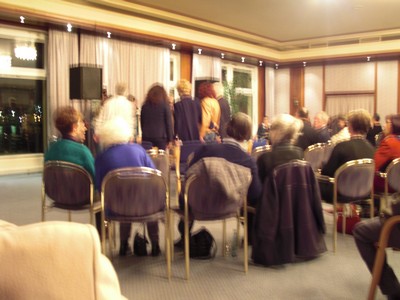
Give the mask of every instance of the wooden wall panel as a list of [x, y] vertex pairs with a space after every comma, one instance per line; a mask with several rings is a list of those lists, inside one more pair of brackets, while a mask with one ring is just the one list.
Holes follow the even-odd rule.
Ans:
[[290, 71], [290, 114], [294, 114], [298, 108], [304, 106], [304, 68], [302, 67], [300, 68], [291, 68]]
[[266, 87], [265, 82], [265, 68], [263, 67], [258, 67], [258, 124], [262, 122], [263, 118], [266, 114], [266, 109], [265, 104], [266, 98], [265, 91]]
[[180, 77], [181, 79], [185, 79], [189, 81], [191, 81], [192, 75], [192, 52], [181, 51], [180, 56]]

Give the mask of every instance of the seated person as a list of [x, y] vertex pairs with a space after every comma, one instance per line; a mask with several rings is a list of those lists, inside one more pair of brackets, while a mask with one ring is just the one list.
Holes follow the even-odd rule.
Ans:
[[[133, 137], [133, 129], [122, 117], [116, 117], [106, 121], [99, 127], [96, 133], [103, 150], [95, 159], [96, 174], [95, 179], [95, 185], [100, 191], [102, 182], [107, 173], [115, 169], [125, 167], [147, 167], [156, 169], [151, 159], [147, 154], [143, 147], [137, 144], [132, 143]], [[131, 232], [131, 223], [120, 223], [120, 247], [119, 256], [125, 256], [130, 250], [128, 242]], [[148, 222], [147, 227], [152, 247], [152, 256], [156, 256], [160, 255], [158, 227], [158, 222]]]
[[295, 116], [296, 117], [302, 121], [303, 125], [301, 130], [301, 134], [299, 136], [296, 141], [296, 145], [300, 147], [304, 150], [305, 150], [311, 145], [321, 142], [320, 137], [317, 132], [312, 126], [310, 121], [308, 108], [303, 107], [301, 107], [296, 111]]
[[268, 115], [263, 118], [262, 124], [261, 122], [260, 124], [257, 131], [257, 139], [260, 140], [262, 139], [267, 140], [269, 139], [269, 135], [270, 127]]
[[[247, 152], [247, 146], [245, 142], [251, 138], [251, 120], [249, 116], [240, 112], [235, 114], [229, 122], [228, 122], [226, 130], [227, 136], [221, 144], [206, 144], [201, 146], [195, 153], [188, 167], [189, 168], [201, 159], [207, 157], [218, 157], [223, 158], [230, 162], [249, 168], [251, 170], [252, 180], [248, 191], [247, 200], [250, 205], [255, 205], [261, 195], [262, 189], [258, 176], [256, 163]], [[184, 224], [182, 219], [177, 227], [182, 237], [184, 236]], [[181, 209], [184, 209], [183, 188], [179, 198], [179, 204]], [[183, 247], [183, 238], [177, 243], [177, 246]]]
[[295, 145], [298, 136], [303, 125], [301, 121], [288, 114], [282, 114], [277, 116], [271, 124], [270, 135], [272, 150], [261, 155], [257, 160], [258, 172], [261, 182], [264, 183], [272, 173], [275, 167], [288, 162], [294, 159], [303, 159], [304, 157], [303, 149]]
[[373, 122], [372, 126], [370, 129], [367, 134], [367, 139], [373, 146], [377, 146], [375, 137], [383, 131], [382, 127], [380, 123], [380, 117], [378, 113], [374, 113], [373, 118], [372, 116]]
[[319, 111], [314, 117], [314, 122], [313, 126], [316, 130], [319, 137], [319, 142], [321, 143], [325, 143], [329, 141], [331, 137], [330, 138], [330, 134], [329, 129], [327, 125], [329, 120], [329, 115], [324, 111]]
[[[81, 166], [92, 176], [93, 180], [95, 176], [94, 158], [88, 147], [83, 144], [85, 140], [85, 133], [87, 129], [84, 122], [82, 114], [71, 106], [64, 106], [57, 109], [55, 112], [54, 122], [56, 127], [61, 134], [61, 139], [51, 144], [44, 156], [44, 161], [53, 161], [58, 160], [73, 163]], [[99, 234], [101, 233], [101, 214], [96, 212], [96, 224]]]
[[[384, 172], [393, 159], [400, 157], [400, 114], [390, 115], [390, 116], [386, 123], [385, 131], [386, 133], [385, 138], [381, 142], [375, 153], [374, 157], [375, 163], [375, 170], [380, 172]], [[384, 178], [375, 175], [374, 184], [374, 191], [384, 193]]]
[[[381, 231], [384, 221], [385, 220], [379, 217], [374, 217], [376, 218], [363, 220], [363, 221], [356, 224], [353, 233], [356, 245], [362, 258], [370, 271], [372, 273], [374, 263], [377, 250], [376, 244], [378, 243]], [[386, 259], [385, 259], [382, 270], [381, 278], [379, 284], [382, 294], [387, 295], [387, 299], [391, 300], [400, 299], [400, 285], [394, 271], [388, 264]], [[393, 227], [388, 243], [388, 247], [400, 248], [400, 227], [397, 225]], [[397, 215], [399, 210], [399, 203], [397, 199], [397, 204], [392, 205], [392, 210], [394, 215]]]
[[[348, 161], [366, 158], [373, 158], [375, 150], [373, 146], [366, 140], [366, 135], [370, 127], [371, 121], [370, 115], [366, 110], [360, 109], [356, 110], [350, 111], [348, 117], [348, 128], [350, 135], [350, 140], [344, 141], [336, 144], [332, 151], [331, 155], [329, 159], [322, 169], [321, 174], [326, 176], [333, 177], [337, 169]], [[321, 183], [320, 186], [322, 199], [332, 204], [333, 198], [333, 191], [332, 184], [325, 183]]]

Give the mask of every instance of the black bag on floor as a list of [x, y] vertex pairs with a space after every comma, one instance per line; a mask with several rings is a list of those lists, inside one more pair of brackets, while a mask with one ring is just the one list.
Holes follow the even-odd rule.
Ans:
[[145, 230], [143, 235], [138, 232], [136, 232], [134, 239], [133, 245], [134, 255], [139, 256], [146, 256], [147, 254], [147, 244], [149, 243], [145, 235]]
[[191, 235], [190, 240], [190, 257], [200, 259], [207, 259], [214, 258], [216, 254], [217, 248], [216, 243], [213, 237], [208, 230], [203, 227], [201, 229]]

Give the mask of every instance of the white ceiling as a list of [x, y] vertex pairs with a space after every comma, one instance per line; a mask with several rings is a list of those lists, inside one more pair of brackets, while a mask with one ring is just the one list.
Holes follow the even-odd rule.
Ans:
[[[143, 5], [180, 15], [182, 19], [178, 17], [174, 18], [173, 22], [199, 28], [201, 26], [194, 22], [188, 22], [186, 17], [230, 28], [282, 44], [298, 44], [302, 42], [313, 40], [339, 40], [345, 38], [366, 38], [380, 36], [389, 34], [394, 35], [400, 34], [400, 0], [246, 0], [149, 0], [131, 1], [127, 0], [126, 2]], [[202, 27], [203, 30], [214, 31], [219, 30]]]

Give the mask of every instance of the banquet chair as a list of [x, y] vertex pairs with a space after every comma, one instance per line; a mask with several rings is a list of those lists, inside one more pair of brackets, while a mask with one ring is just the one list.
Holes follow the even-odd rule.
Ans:
[[[382, 196], [380, 202], [380, 213], [384, 210], [387, 205], [389, 201], [389, 194], [391, 194], [395, 192], [400, 192], [400, 158], [396, 158], [388, 165], [385, 171], [386, 172], [377, 172], [378, 176], [384, 178], [384, 191], [383, 195], [379, 195], [377, 196]], [[390, 187], [390, 192], [389, 190]], [[383, 197], [383, 202], [382, 200]]]
[[[319, 176], [318, 179], [326, 182], [327, 181], [333, 184], [333, 252], [336, 252], [337, 244], [337, 229], [338, 203], [344, 204], [343, 210], [343, 214], [346, 214], [346, 204], [358, 200], [369, 199], [371, 218], [374, 216], [374, 203], [373, 182], [375, 171], [375, 165], [373, 159], [360, 159], [347, 162], [338, 168], [335, 173], [333, 178], [322, 175]], [[346, 217], [343, 215], [342, 222], [342, 229], [344, 233], [346, 226]]]
[[183, 181], [187, 168], [190, 159], [193, 155], [196, 150], [202, 145], [203, 145], [201, 141], [199, 140], [194, 140], [192, 141], [183, 141], [181, 145], [176, 147], [174, 151], [175, 155], [175, 166], [177, 181], [177, 193], [179, 194], [181, 190], [182, 181]]
[[[143, 223], [160, 220], [165, 222], [165, 248], [167, 268], [167, 275], [170, 279], [171, 271], [169, 221], [169, 189], [166, 181], [162, 175], [161, 171], [145, 167], [127, 167], [113, 170], [108, 173], [102, 181], [101, 190], [102, 224], [102, 236], [106, 235], [106, 227], [112, 229], [114, 222], [135, 223]], [[102, 248], [104, 254], [106, 251], [106, 241], [102, 239]], [[114, 230], [109, 229], [110, 241], [114, 240], [113, 239]], [[111, 250], [111, 255], [113, 252], [113, 243], [110, 242]]]
[[368, 300], [374, 300], [375, 298], [376, 289], [380, 281], [382, 273], [382, 270], [386, 255], [386, 249], [388, 246], [388, 242], [394, 226], [399, 226], [400, 222], [400, 215], [394, 215], [385, 220], [384, 224], [381, 230], [379, 241], [377, 245], [377, 252], [376, 254], [372, 272], [372, 278], [371, 282], [368, 296]]
[[304, 152], [304, 159], [310, 163], [312, 168], [314, 172], [319, 172], [322, 167], [324, 159], [325, 149], [325, 144], [323, 143], [315, 143], [317, 144], [310, 145]]
[[253, 157], [255, 161], [257, 161], [258, 157], [262, 155], [262, 154], [266, 152], [270, 152], [271, 150], [271, 145], [265, 145], [263, 146], [259, 146], [254, 148], [251, 153], [251, 157]]
[[[92, 177], [82, 166], [68, 162], [62, 161], [47, 161], [44, 165], [42, 180], [41, 205], [41, 220], [45, 222], [46, 213], [49, 209], [54, 208], [64, 209], [68, 211], [68, 220], [71, 221], [71, 211], [85, 210], [85, 209], [89, 210], [90, 216], [90, 223], [94, 225], [94, 214], [101, 210], [100, 202], [94, 200], [94, 186]], [[50, 199], [52, 203], [48, 203], [47, 199]]]
[[327, 163], [330, 157], [332, 152], [335, 145], [329, 140], [324, 146], [324, 151], [322, 163], [322, 167]]
[[[210, 221], [223, 220], [222, 241], [222, 255], [225, 256], [226, 242], [226, 219], [236, 217], [237, 225], [237, 232], [239, 232], [240, 221], [243, 220], [244, 232], [244, 272], [247, 273], [248, 269], [248, 247], [247, 224], [247, 208], [246, 201], [248, 189], [251, 181], [251, 173], [249, 169], [240, 165], [229, 162], [223, 158], [211, 157], [207, 157], [198, 161], [188, 169], [184, 189], [184, 208], [182, 212], [179, 208], [173, 209], [184, 219], [184, 248], [186, 279], [189, 279], [189, 259], [190, 255], [189, 242], [189, 221]], [[240, 210], [243, 211], [242, 216]]]

